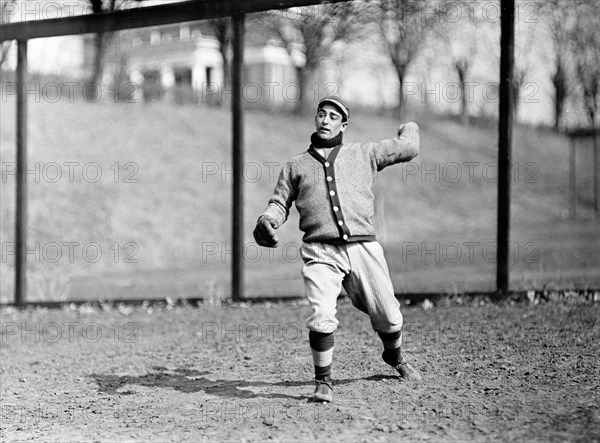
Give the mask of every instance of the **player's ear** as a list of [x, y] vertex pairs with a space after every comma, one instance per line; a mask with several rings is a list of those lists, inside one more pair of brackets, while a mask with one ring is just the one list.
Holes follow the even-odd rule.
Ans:
[[348, 125], [348, 121], [344, 121], [346, 122], [343, 122], [341, 126], [340, 131], [343, 132], [345, 131]]

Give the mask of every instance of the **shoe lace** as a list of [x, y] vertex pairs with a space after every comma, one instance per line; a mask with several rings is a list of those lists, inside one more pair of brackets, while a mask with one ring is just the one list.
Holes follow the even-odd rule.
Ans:
[[332, 382], [329, 380], [318, 380], [317, 378], [316, 382], [317, 386], [321, 385], [325, 385], [331, 389], [332, 389]]

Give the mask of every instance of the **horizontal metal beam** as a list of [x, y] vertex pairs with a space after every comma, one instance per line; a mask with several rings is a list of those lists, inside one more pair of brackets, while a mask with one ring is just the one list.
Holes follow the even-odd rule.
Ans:
[[0, 25], [0, 41], [17, 40], [25, 40], [37, 38], [90, 33], [100, 33], [127, 29], [161, 25], [244, 14], [261, 12], [273, 10], [327, 3], [336, 3], [348, 0], [331, 0], [327, 1], [311, 0], [254, 0], [250, 1], [238, 0], [191, 0], [185, 2], [145, 7], [119, 11], [42, 20], [10, 23]]

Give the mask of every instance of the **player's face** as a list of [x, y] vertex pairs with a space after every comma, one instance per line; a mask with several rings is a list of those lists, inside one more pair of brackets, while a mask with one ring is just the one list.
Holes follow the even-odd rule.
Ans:
[[317, 135], [323, 140], [327, 140], [338, 135], [340, 132], [344, 132], [347, 126], [348, 122], [342, 122], [343, 117], [334, 105], [326, 104], [319, 109], [315, 118], [315, 123]]

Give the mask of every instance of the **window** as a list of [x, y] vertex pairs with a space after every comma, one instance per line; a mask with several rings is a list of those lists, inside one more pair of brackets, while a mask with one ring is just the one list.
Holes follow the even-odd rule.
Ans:
[[190, 35], [190, 30], [189, 26], [185, 25], [184, 25], [180, 27], [179, 32], [179, 38], [181, 42], [186, 42], [190, 41], [191, 33]]
[[156, 45], [160, 44], [161, 40], [161, 35], [159, 31], [152, 31], [150, 35], [150, 42], [152, 45]]

